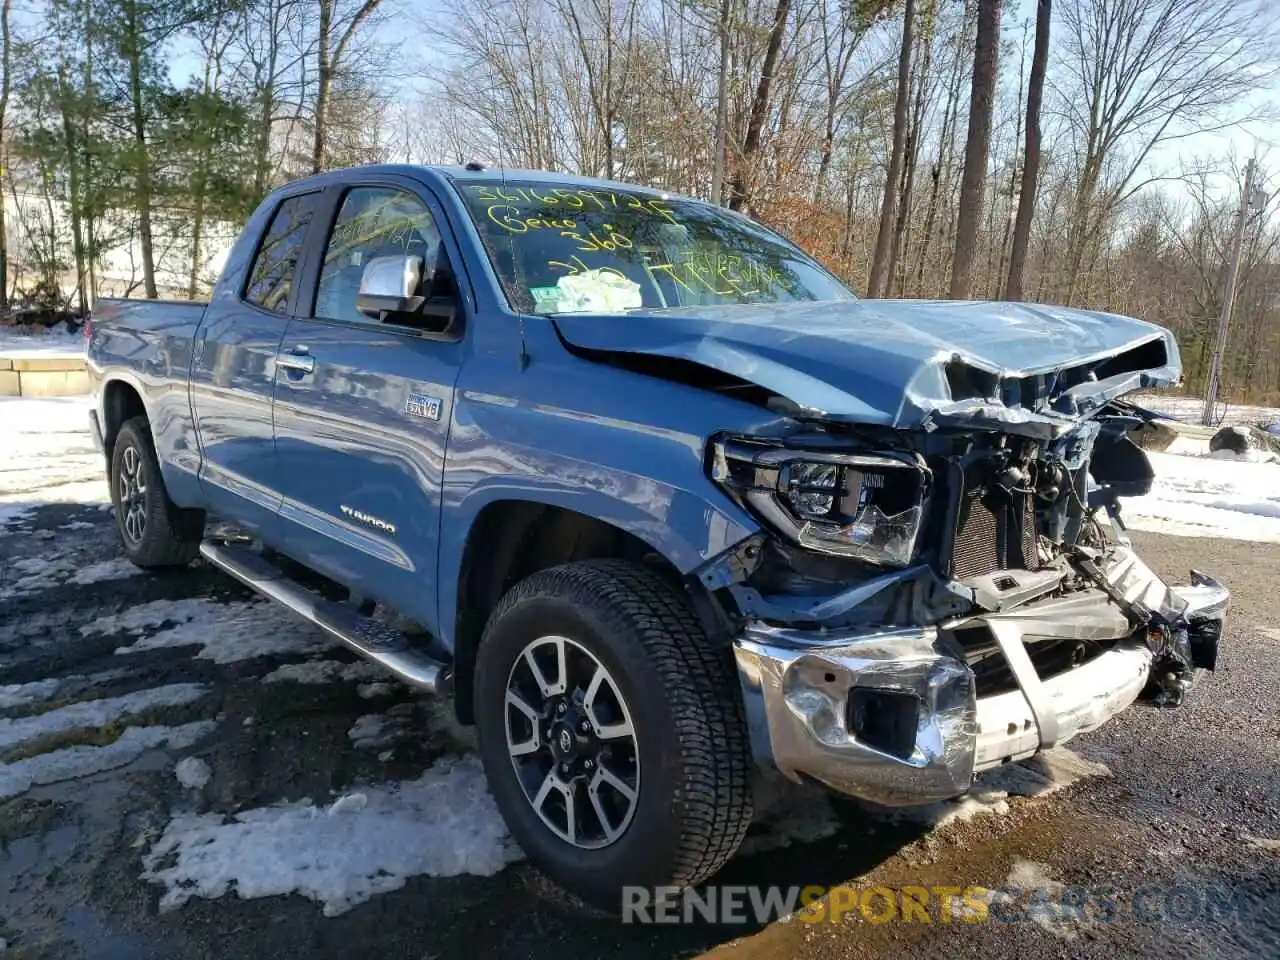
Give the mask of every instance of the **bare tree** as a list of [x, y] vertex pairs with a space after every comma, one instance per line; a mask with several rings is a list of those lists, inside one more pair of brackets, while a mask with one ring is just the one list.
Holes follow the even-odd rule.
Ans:
[[1044, 84], [1047, 67], [1050, 35], [1051, 0], [1038, 0], [1037, 7], [1035, 40], [1027, 96], [1024, 159], [1019, 194], [1019, 200], [1010, 255], [1005, 297], [1009, 300], [1021, 300], [1023, 295], [1023, 278], [1037, 191], [1041, 146], [1041, 127], [1040, 118]]
[[280, 148], [280, 131], [286, 130], [285, 141], [294, 127], [301, 125], [305, 110], [304, 97], [305, 67], [309, 51], [303, 28], [306, 0], [258, 0], [247, 5], [240, 17], [240, 35], [237, 42], [238, 61], [235, 69], [240, 83], [246, 87], [254, 118], [252, 138], [252, 198], [260, 201], [273, 185], [286, 161], [287, 151]]
[[835, 144], [837, 125], [841, 117], [848, 88], [847, 81], [854, 57], [860, 49], [869, 29], [888, 6], [887, 2], [868, 5], [839, 3], [833, 6], [823, 0], [819, 0], [818, 22], [821, 32], [820, 51], [823, 69], [822, 77], [825, 95], [821, 147], [814, 188], [814, 204], [820, 204], [824, 201]]
[[353, 9], [345, 9], [339, 0], [318, 0], [318, 34], [316, 44], [317, 77], [313, 119], [314, 133], [312, 153], [312, 173], [318, 173], [326, 168], [329, 139], [328, 120], [335, 75], [346, 66], [346, 60], [352, 41], [360, 27], [377, 9], [382, 0], [365, 0]]
[[968, 38], [973, 25], [970, 9], [966, 5], [960, 22], [948, 46], [950, 69], [940, 127], [938, 131], [935, 158], [930, 170], [930, 184], [924, 222], [921, 228], [914, 283], [917, 293], [932, 292], [940, 288], [940, 282], [926, 287], [925, 278], [940, 210], [945, 201], [944, 194], [949, 192], [954, 158], [955, 129], [957, 124], [964, 76], [964, 68], [968, 63], [967, 50], [971, 47]]
[[1063, 111], [1080, 144], [1081, 154], [1067, 241], [1065, 281], [1059, 288], [1065, 302], [1074, 302], [1090, 251], [1095, 251], [1104, 226], [1120, 204], [1144, 183], [1137, 177], [1155, 146], [1193, 132], [1227, 125], [1241, 120], [1249, 94], [1275, 77], [1274, 14], [1252, 0], [1067, 0], [1063, 7], [1065, 33], [1062, 48], [1069, 79], [1060, 88]]
[[898, 205], [887, 268], [885, 294], [901, 296], [905, 287], [906, 273], [905, 257], [901, 256], [903, 246], [907, 241], [910, 224], [916, 172], [918, 164], [926, 103], [932, 84], [933, 37], [936, 24], [936, 3], [927, 0], [921, 16], [922, 37], [914, 59], [912, 83], [915, 89], [908, 125]]
[[887, 169], [877, 237], [866, 294], [873, 298], [881, 296], [884, 291], [898, 195], [898, 182], [901, 172], [906, 143], [910, 89], [910, 70], [914, 31], [915, 0], [906, 0], [898, 66], [897, 90], [895, 99], [892, 146]]
[[[208, 150], [199, 149], [191, 182], [192, 210], [190, 222], [190, 263], [188, 275], [187, 297], [194, 300], [199, 294], [206, 212], [211, 173]], [[204, 69], [201, 92], [207, 100], [220, 92], [223, 82], [224, 59], [235, 35], [235, 25], [230, 16], [233, 11], [227, 11], [227, 15], [212, 18], [196, 32], [204, 62]], [[206, 138], [202, 138], [201, 147], [205, 146]]]
[[1002, 0], [978, 0], [977, 32], [971, 90], [967, 139], [957, 222], [950, 291], [951, 299], [966, 299], [970, 293], [972, 265], [974, 258], [989, 156], [991, 125], [998, 69], [1001, 9]]
[[713, 155], [713, 166], [710, 201], [718, 205], [722, 201], [726, 161], [727, 133], [728, 84], [730, 48], [730, 20], [732, 8], [731, 0], [721, 0], [719, 15], [716, 24], [719, 56], [718, 57]]
[[0, 78], [0, 310], [8, 309], [8, 262], [9, 252], [5, 218], [4, 181], [9, 166], [7, 153], [8, 135], [6, 119], [12, 88], [12, 46], [11, 21], [12, 0], [3, 0], [0, 10], [0, 70], [3, 74]]
[[729, 204], [731, 209], [740, 210], [748, 200], [749, 185], [754, 177], [754, 167], [761, 149], [762, 133], [770, 101], [770, 89], [774, 79], [783, 37], [786, 30], [791, 0], [777, 0], [777, 5], [769, 32], [759, 78], [752, 101], [740, 158], [732, 180]]

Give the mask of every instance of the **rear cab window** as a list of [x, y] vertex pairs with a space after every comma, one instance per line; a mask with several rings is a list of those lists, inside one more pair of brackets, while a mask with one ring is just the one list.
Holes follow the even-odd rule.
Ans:
[[284, 313], [288, 311], [292, 293], [297, 282], [297, 271], [308, 227], [312, 219], [316, 194], [309, 193], [284, 199], [278, 207], [262, 239], [249, 274], [244, 293], [244, 300], [270, 312]]

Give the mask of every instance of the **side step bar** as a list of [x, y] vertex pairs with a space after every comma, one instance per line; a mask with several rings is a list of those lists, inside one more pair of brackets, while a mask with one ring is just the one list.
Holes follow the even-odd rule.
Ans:
[[452, 674], [449, 666], [430, 657], [412, 646], [403, 634], [345, 605], [322, 598], [288, 578], [285, 573], [246, 547], [206, 540], [201, 544], [200, 553], [209, 562], [271, 600], [279, 602], [361, 655], [380, 664], [402, 681], [430, 693], [448, 694], [452, 692]]

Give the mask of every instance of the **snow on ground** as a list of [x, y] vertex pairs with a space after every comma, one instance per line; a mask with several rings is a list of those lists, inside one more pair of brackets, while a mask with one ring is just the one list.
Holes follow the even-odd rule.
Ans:
[[106, 503], [110, 498], [105, 478], [103, 457], [93, 444], [88, 417], [92, 404], [88, 397], [52, 398], [0, 397], [0, 494], [0, 525], [22, 516], [39, 505], [49, 503]]
[[320, 653], [333, 645], [319, 630], [267, 601], [222, 603], [204, 598], [188, 598], [175, 601], [157, 601], [132, 607], [120, 614], [100, 618], [81, 628], [84, 635], [124, 632], [144, 632], [168, 623], [173, 625], [158, 632], [146, 634], [133, 643], [116, 649], [118, 655], [167, 648], [198, 646], [197, 658], [221, 664], [262, 656]]
[[105, 581], [122, 579], [143, 574], [141, 570], [126, 558], [120, 557], [87, 565], [79, 568], [72, 574], [70, 582], [77, 585], [88, 585]]
[[179, 907], [193, 897], [216, 898], [233, 891], [243, 899], [297, 893], [323, 904], [324, 916], [336, 916], [378, 894], [400, 889], [411, 876], [492, 875], [523, 856], [510, 837], [491, 797], [478, 759], [471, 756], [439, 761], [416, 780], [361, 787], [364, 803], [347, 800], [318, 806], [307, 800], [244, 811], [229, 817], [222, 814], [178, 814], [143, 859], [143, 877], [166, 887], [159, 904], [162, 911]]
[[[1173, 419], [1199, 425], [1203, 408], [1203, 399], [1195, 397], [1155, 394], [1139, 394], [1128, 398], [1138, 405]], [[1222, 419], [1214, 424], [1223, 426], [1260, 423], [1267, 424], [1280, 422], [1280, 408], [1232, 404], [1219, 404], [1217, 413]]]
[[[181, 683], [146, 689], [110, 698], [82, 700], [39, 713], [16, 717], [0, 717], [0, 755], [13, 758], [10, 762], [0, 762], [0, 800], [16, 796], [35, 786], [79, 778], [128, 765], [149, 750], [163, 745], [178, 750], [189, 746], [215, 729], [212, 721], [198, 721], [175, 727], [161, 725], [125, 726], [113, 737], [114, 730], [127, 720], [164, 709], [186, 706], [204, 697], [210, 690], [205, 684]], [[113, 670], [103, 674], [87, 677], [73, 676], [0, 687], [0, 709], [29, 708], [49, 701], [71, 685], [96, 683], [119, 677]]]
[[77, 674], [39, 680], [21, 684], [0, 685], [0, 709], [10, 709], [16, 707], [28, 707], [51, 699], [57, 694], [71, 687], [87, 688], [115, 681], [126, 675], [124, 670], [109, 670], [89, 675]]
[[125, 558], [117, 558], [82, 566], [71, 556], [55, 555], [50, 557], [30, 557], [14, 560], [9, 569], [21, 575], [8, 586], [0, 590], [0, 598], [24, 595], [40, 592], [63, 583], [69, 583], [82, 586], [140, 575], [142, 571]]
[[20, 794], [34, 786], [81, 778], [128, 765], [149, 750], [165, 746], [175, 750], [184, 749], [213, 732], [216, 725], [213, 721], [196, 721], [174, 727], [159, 725], [125, 728], [116, 740], [103, 746], [77, 745], [29, 757], [6, 764], [0, 764], [0, 800]]
[[[1083, 904], [1076, 905], [1061, 896], [1065, 885], [1052, 875], [1048, 865], [1015, 856], [1011, 871], [1001, 888], [988, 893], [987, 902], [1004, 904], [1004, 912], [1025, 917], [1046, 931], [1063, 940], [1070, 941], [1077, 939], [1080, 929], [1093, 926], [1094, 922]], [[1013, 905], [1023, 908], [1019, 914]]]
[[43, 738], [78, 730], [100, 729], [123, 719], [161, 708], [183, 706], [203, 697], [209, 689], [205, 684], [181, 683], [142, 690], [112, 698], [81, 701], [43, 713], [15, 718], [0, 718], [0, 751], [6, 751]]
[[1009, 812], [1008, 797], [1042, 797], [1050, 795], [1088, 777], [1110, 776], [1111, 772], [1105, 765], [1088, 760], [1066, 747], [1056, 747], [1023, 761], [1009, 764], [979, 775], [971, 791], [961, 797], [919, 806], [896, 808], [885, 812], [886, 818], [893, 821], [917, 823], [935, 828], [987, 814], [1003, 815]]
[[84, 336], [82, 330], [70, 331], [64, 323], [59, 323], [46, 329], [42, 327], [21, 328], [5, 325], [0, 327], [0, 358], [13, 359], [46, 358], [83, 358], [85, 354]]
[[175, 775], [179, 783], [185, 788], [195, 790], [202, 790], [212, 776], [212, 772], [207, 762], [197, 757], [186, 757], [178, 762], [175, 768]]
[[50, 699], [63, 687], [66, 681], [61, 678], [52, 678], [21, 684], [0, 685], [0, 709], [23, 707]]
[[363, 660], [349, 663], [334, 660], [322, 659], [296, 663], [285, 664], [265, 675], [261, 682], [270, 683], [289, 682], [312, 685], [343, 682], [387, 680], [390, 675], [384, 668], [375, 663]]
[[1122, 500], [1122, 516], [1126, 524], [1138, 530], [1186, 536], [1218, 536], [1251, 541], [1280, 542], [1280, 464], [1273, 462], [1242, 462], [1174, 452], [1148, 453], [1155, 473], [1153, 489], [1147, 496]]
[[360, 716], [348, 732], [348, 736], [357, 749], [378, 750], [395, 744], [413, 733], [418, 726], [414, 718], [415, 706], [412, 702], [405, 702], [396, 705], [383, 714], [368, 714]]

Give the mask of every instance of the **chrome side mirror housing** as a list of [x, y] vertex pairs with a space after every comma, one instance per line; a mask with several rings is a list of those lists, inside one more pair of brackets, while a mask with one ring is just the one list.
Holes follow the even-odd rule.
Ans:
[[431, 278], [426, 276], [422, 257], [406, 255], [374, 257], [364, 267], [355, 305], [359, 312], [375, 320], [381, 320], [389, 313], [413, 313], [423, 305], [424, 298], [418, 293]]

